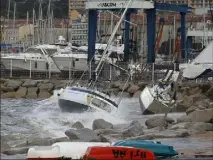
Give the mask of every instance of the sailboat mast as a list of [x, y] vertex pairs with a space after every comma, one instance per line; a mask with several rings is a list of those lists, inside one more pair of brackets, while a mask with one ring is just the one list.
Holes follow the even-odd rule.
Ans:
[[[15, 29], [15, 25], [16, 13], [16, 3], [14, 3], [14, 8], [13, 21], [13, 32]], [[13, 38], [14, 38], [14, 37], [13, 36]], [[13, 40], [13, 42], [14, 42], [14, 41]]]
[[[25, 42], [28, 46], [29, 41], [28, 40], [28, 31], [27, 30], [25, 37], [25, 41], [27, 42]], [[26, 26], [28, 29], [29, 25], [28, 27], [29, 23], [29, 12], [27, 10], [27, 21]]]
[[114, 38], [115, 35], [120, 25], [123, 20], [126, 13], [132, 1], [133, 0], [129, 0], [129, 2], [128, 2], [124, 11], [120, 19], [116, 25], [113, 32], [112, 33], [110, 37], [106, 47], [103, 53], [103, 54], [102, 58], [101, 58], [99, 63], [95, 70], [96, 74], [99, 69], [103, 61], [106, 57], [105, 57], [107, 53], [107, 51]]
[[33, 19], [32, 24], [33, 22], [33, 27], [32, 40], [32, 45], [34, 45], [34, 40], [35, 36], [34, 38], [35, 30], [34, 32], [35, 27], [34, 23], [35, 15], [35, 11], [33, 7]]
[[10, 4], [11, 4], [10, 0], [9, 0], [8, 4], [8, 8], [7, 19], [8, 24], [7, 25], [9, 26], [10, 13]]
[[206, 18], [205, 14], [206, 10], [205, 5], [205, 0], [203, 0], [203, 10], [204, 8], [203, 19], [204, 28], [203, 41], [203, 45], [206, 46]]

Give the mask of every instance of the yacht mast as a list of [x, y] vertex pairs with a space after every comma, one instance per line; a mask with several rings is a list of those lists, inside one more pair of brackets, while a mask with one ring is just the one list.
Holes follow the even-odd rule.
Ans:
[[10, 12], [11, 3], [10, 0], [9, 0], [8, 5], [8, 9], [7, 18], [7, 22], [8, 24], [7, 25], [9, 26]]
[[203, 17], [203, 21], [204, 27], [203, 25], [204, 29], [203, 27], [204, 30], [203, 39], [203, 45], [206, 46], [206, 19], [205, 14], [206, 10], [205, 5], [205, 0], [203, 0], [203, 10], [204, 8]]
[[107, 55], [107, 51], [112, 42], [117, 31], [120, 25], [123, 20], [126, 13], [132, 1], [133, 0], [129, 0], [129, 2], [128, 2], [124, 11], [120, 19], [116, 25], [110, 37], [106, 47], [101, 58], [99, 63], [95, 70], [96, 75], [98, 73], [96, 72], [100, 69], [101, 65], [105, 58], [107, 58], [106, 55]]
[[[25, 37], [25, 43], [27, 44], [27, 48], [29, 44], [28, 37], [29, 34], [27, 30]], [[26, 26], [28, 29], [29, 25], [29, 12], [27, 10], [27, 19]]]
[[[13, 21], [13, 32], [15, 30], [15, 26], [16, 12], [16, 3], [14, 3], [14, 8]], [[13, 40], [14, 40], [15, 37], [13, 37]], [[13, 43], [15, 41], [11, 42]]]
[[34, 38], [35, 30], [34, 32], [35, 26], [34, 22], [35, 16], [35, 11], [33, 7], [33, 22], [32, 20], [33, 27], [32, 40], [32, 45], [34, 45], [34, 40], [35, 36]]

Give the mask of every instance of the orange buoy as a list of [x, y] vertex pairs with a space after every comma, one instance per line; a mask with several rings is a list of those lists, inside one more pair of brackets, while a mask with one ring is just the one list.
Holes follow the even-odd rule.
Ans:
[[83, 158], [83, 160], [91, 160], [89, 159], [96, 160], [155, 160], [155, 157], [153, 152], [148, 150], [135, 148], [127, 147], [111, 146], [101, 147], [96, 146], [92, 147], [89, 147], [86, 152]]

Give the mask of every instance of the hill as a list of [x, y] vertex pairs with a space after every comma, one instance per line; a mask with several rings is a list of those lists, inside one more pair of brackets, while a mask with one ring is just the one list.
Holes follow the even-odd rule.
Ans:
[[[38, 16], [39, 2], [41, 0], [11, 0], [10, 14], [10, 18], [14, 17], [13, 16], [14, 1], [15, 2], [17, 7], [16, 10], [16, 18], [19, 19], [26, 18], [26, 14], [28, 10], [29, 14], [29, 16], [32, 17], [32, 12], [33, 8], [34, 8], [36, 12], [36, 16]], [[52, 4], [51, 7], [53, 8], [54, 12], [54, 17], [57, 18], [64, 18], [68, 17], [68, 7], [69, 5], [68, 0], [52, 0]], [[0, 0], [1, 5], [0, 3], [1, 16], [7, 17], [7, 13], [9, 0]], [[49, 0], [42, 0], [42, 6], [44, 15], [46, 15], [47, 11], [48, 4]]]

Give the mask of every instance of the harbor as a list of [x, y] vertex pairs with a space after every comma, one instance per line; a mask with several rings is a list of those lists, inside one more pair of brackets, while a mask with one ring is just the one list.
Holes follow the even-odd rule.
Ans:
[[[20, 6], [19, 2], [9, 0], [7, 14], [1, 27], [1, 38], [4, 42], [1, 46], [1, 104], [2, 120], [1, 143], [1, 157], [16, 159], [21, 158], [30, 160], [41, 159], [98, 159], [119, 159], [134, 160], [145, 159], [149, 160], [162, 159], [187, 159], [212, 158], [213, 106], [213, 21], [212, 3], [203, 1], [203, 13], [201, 14], [195, 2], [188, 1], [181, 4], [157, 1], [121, 0], [110, 2], [93, 0], [76, 2], [72, 0], [62, 3], [60, 11], [62, 19], [60, 32], [56, 32], [58, 12], [54, 13], [60, 4], [52, 0], [45, 2], [40, 0], [32, 5], [29, 1], [22, 2], [27, 6], [31, 6], [31, 11], [26, 14], [27, 19], [25, 25], [17, 25], [16, 16], [21, 17], [18, 11]], [[13, 20], [10, 20], [10, 13], [13, 7]], [[65, 17], [63, 11], [67, 12]]]

